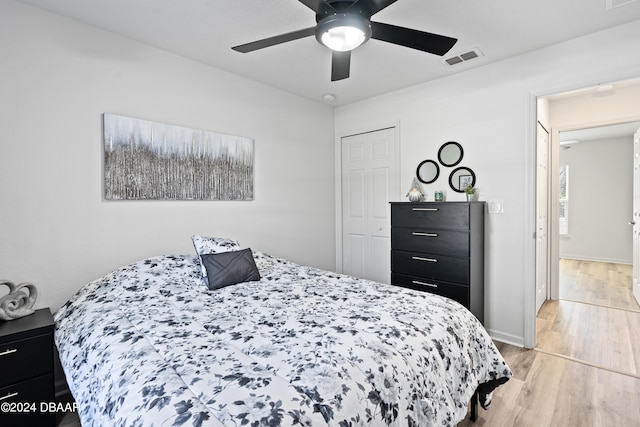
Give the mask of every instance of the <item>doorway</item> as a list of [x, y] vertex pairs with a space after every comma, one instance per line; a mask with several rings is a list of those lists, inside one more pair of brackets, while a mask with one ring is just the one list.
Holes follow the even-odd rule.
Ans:
[[[582, 267], [586, 269], [589, 261], [609, 264], [610, 275], [615, 275], [614, 270], [627, 271], [624, 265], [633, 265], [631, 220], [633, 209], [633, 134], [640, 126], [640, 121], [613, 122], [600, 125], [556, 132], [554, 169], [552, 179], [555, 190], [552, 206], [557, 206], [553, 220], [557, 222], [555, 237], [555, 253], [551, 258], [555, 268], [550, 287], [551, 299], [574, 299], [579, 297], [571, 296], [572, 290], [560, 286], [560, 277], [564, 277], [560, 268], [563, 259], [567, 268], [577, 264], [568, 260], [580, 260], [585, 262]], [[601, 296], [607, 293], [604, 284], [599, 290]], [[610, 304], [615, 307], [630, 309], [629, 305], [618, 306]], [[583, 296], [583, 302], [594, 302]], [[567, 281], [571, 281], [571, 277], [566, 277]]]
[[[640, 371], [624, 363], [638, 364], [640, 354], [632, 343], [640, 330], [640, 313], [624, 308], [608, 307], [595, 299], [593, 290], [582, 296], [568, 296], [573, 290], [560, 290], [560, 280], [573, 281], [573, 285], [591, 286], [601, 292], [607, 284], [630, 281], [629, 269], [617, 267], [633, 262], [630, 254], [631, 240], [631, 229], [627, 223], [631, 220], [632, 176], [632, 131], [628, 132], [624, 153], [620, 153], [614, 168], [607, 171], [601, 166], [608, 160], [598, 151], [607, 148], [604, 144], [588, 146], [586, 137], [578, 138], [572, 132], [591, 127], [597, 128], [639, 119], [640, 111], [629, 102], [630, 109], [618, 109], [617, 113], [611, 108], [602, 108], [603, 96], [595, 87], [575, 92], [570, 95], [550, 96], [549, 118], [552, 144], [549, 178], [550, 184], [549, 199], [550, 246], [549, 255], [550, 285], [548, 298], [536, 321], [537, 349], [584, 361], [633, 376], [640, 375]], [[592, 203], [590, 207], [577, 209], [571, 206], [567, 215], [559, 186], [561, 164], [570, 166], [563, 170], [569, 184], [568, 198], [574, 203], [579, 196], [577, 183], [588, 193], [588, 201]], [[606, 178], [621, 170], [621, 164], [628, 164], [625, 170], [627, 189], [614, 188], [625, 192], [625, 197], [612, 190], [616, 184], [606, 183]], [[587, 175], [580, 175], [575, 161], [580, 151], [595, 158], [595, 164], [587, 167]], [[620, 242], [625, 239], [626, 254], [597, 252], [607, 250], [607, 237], [614, 242], [610, 246], [620, 249]], [[611, 215], [612, 207], [619, 206], [623, 196], [629, 206], [615, 220]], [[624, 237], [612, 237], [607, 223], [616, 222], [617, 228]], [[581, 262], [564, 264], [561, 259], [582, 258]], [[595, 211], [604, 207], [604, 213], [598, 218]], [[590, 247], [585, 242], [591, 239], [591, 254], [585, 250]], [[596, 223], [584, 224], [585, 219], [593, 219]], [[578, 110], [572, 117], [570, 107]], [[581, 233], [581, 226], [590, 233]], [[575, 158], [568, 162], [569, 153]]]
[[[638, 311], [639, 307], [632, 295], [631, 282], [633, 259], [632, 229], [631, 224], [633, 208], [633, 135], [640, 126], [639, 121], [559, 132], [559, 163], [560, 167], [559, 270], [560, 275], [558, 295], [560, 299]], [[596, 277], [602, 277], [595, 281], [589, 280]]]

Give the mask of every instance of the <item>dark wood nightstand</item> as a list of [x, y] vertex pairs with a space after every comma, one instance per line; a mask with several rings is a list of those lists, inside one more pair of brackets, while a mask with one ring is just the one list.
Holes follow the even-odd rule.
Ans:
[[53, 369], [53, 345], [54, 322], [50, 309], [38, 309], [32, 314], [12, 321], [0, 321], [0, 425], [9, 427], [18, 426], [55, 426], [55, 413], [47, 410], [47, 403], [55, 401]]

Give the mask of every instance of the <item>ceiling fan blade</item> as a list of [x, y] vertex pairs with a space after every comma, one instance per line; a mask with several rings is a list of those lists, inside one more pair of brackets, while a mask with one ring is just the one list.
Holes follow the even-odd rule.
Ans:
[[299, 0], [299, 2], [303, 4], [312, 10], [318, 15], [325, 15], [336, 12], [335, 8], [334, 8], [323, 0]]
[[348, 78], [350, 73], [350, 65], [351, 51], [332, 51], [332, 64], [331, 81], [336, 81]]
[[367, 4], [369, 9], [370, 9], [372, 15], [389, 6], [397, 1], [398, 0], [361, 0], [357, 3], [363, 3]]
[[456, 43], [457, 39], [445, 36], [392, 25], [375, 22], [371, 22], [372, 33], [371, 38], [415, 49], [441, 56], [447, 53]]
[[314, 35], [315, 33], [315, 27], [312, 27], [304, 29], [279, 35], [241, 45], [232, 47], [233, 50], [243, 53], [246, 53], [283, 43]]

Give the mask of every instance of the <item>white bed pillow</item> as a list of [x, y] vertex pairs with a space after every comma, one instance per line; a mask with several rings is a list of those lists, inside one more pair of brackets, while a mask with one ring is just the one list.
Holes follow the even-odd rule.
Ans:
[[199, 257], [202, 276], [206, 279], [207, 274], [206, 269], [202, 261], [202, 255], [216, 253], [240, 250], [240, 246], [238, 242], [234, 240], [226, 238], [201, 236], [199, 235], [192, 235], [192, 242]]

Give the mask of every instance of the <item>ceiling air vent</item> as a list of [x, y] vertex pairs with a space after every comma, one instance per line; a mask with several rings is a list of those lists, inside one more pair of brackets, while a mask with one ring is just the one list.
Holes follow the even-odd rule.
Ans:
[[479, 49], [475, 48], [472, 50], [449, 57], [444, 59], [443, 62], [450, 66], [456, 65], [476, 58], [483, 56]]

